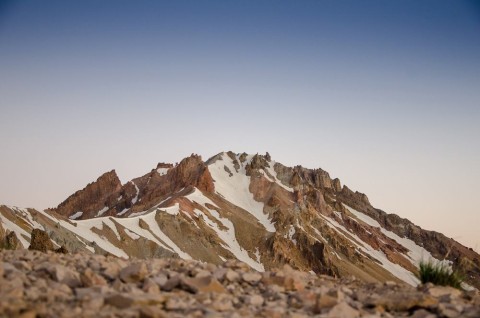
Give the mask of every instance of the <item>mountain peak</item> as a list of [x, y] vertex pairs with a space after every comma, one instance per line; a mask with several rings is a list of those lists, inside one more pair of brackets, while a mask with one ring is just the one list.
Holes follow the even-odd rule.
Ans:
[[[71, 245], [70, 250], [88, 250], [125, 257], [177, 257], [215, 263], [220, 263], [229, 258], [237, 259], [260, 271], [276, 268], [287, 264], [300, 270], [337, 276], [349, 276], [352, 272], [363, 281], [378, 281], [395, 280], [414, 285], [418, 283], [415, 273], [419, 262], [423, 258], [439, 261], [446, 257], [453, 267], [461, 266], [464, 259], [475, 265], [466, 273], [470, 283], [480, 288], [480, 255], [439, 233], [424, 230], [407, 220], [373, 207], [365, 194], [351, 189], [322, 169], [310, 169], [299, 166], [288, 167], [274, 161], [269, 154], [251, 154], [228, 151], [219, 153], [204, 162], [200, 155], [193, 154], [176, 164], [160, 163], [148, 173], [121, 185], [113, 169], [68, 198], [55, 209], [46, 212], [1, 208], [0, 212], [7, 216], [12, 214], [28, 223], [46, 218], [51, 220], [31, 227], [43, 227]], [[61, 230], [76, 234], [72, 237], [51, 226], [52, 220], [61, 225]], [[18, 232], [17, 237], [24, 238], [26, 234]]]

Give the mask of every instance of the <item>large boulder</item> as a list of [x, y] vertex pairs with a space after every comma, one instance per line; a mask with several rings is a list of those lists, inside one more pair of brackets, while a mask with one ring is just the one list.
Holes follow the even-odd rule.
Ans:
[[10, 250], [15, 250], [19, 249], [23, 247], [20, 242], [15, 232], [11, 231], [10, 233], [5, 236], [5, 241], [4, 239], [5, 245], [4, 243], [4, 248]]
[[29, 248], [29, 250], [37, 250], [42, 252], [53, 251], [54, 247], [52, 242], [49, 237], [49, 236], [45, 231], [38, 229], [33, 229], [31, 233], [31, 240]]

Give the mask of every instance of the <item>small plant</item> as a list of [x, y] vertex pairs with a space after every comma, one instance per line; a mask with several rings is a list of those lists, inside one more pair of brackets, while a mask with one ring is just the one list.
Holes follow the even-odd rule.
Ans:
[[430, 282], [436, 285], [451, 286], [460, 289], [464, 278], [461, 273], [450, 268], [447, 264], [439, 262], [440, 263], [435, 263], [431, 261], [421, 261], [419, 265], [419, 270], [418, 277], [423, 284]]

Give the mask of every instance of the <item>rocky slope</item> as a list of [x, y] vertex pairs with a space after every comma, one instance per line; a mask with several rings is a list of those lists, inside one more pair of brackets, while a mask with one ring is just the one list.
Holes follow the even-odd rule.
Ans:
[[311, 274], [294, 270], [287, 265], [280, 269], [258, 273], [244, 263], [232, 260], [217, 265], [189, 260], [172, 259], [126, 260], [87, 253], [71, 255], [46, 253], [35, 251], [0, 251], [0, 316], [5, 317], [234, 317], [304, 317], [311, 316], [336, 318], [379, 317], [402, 317], [423, 318], [446, 317], [480, 317], [480, 296], [478, 291], [464, 292], [452, 288], [427, 285], [416, 288], [390, 281], [383, 283], [365, 283], [353, 278], [335, 279], [329, 276]]
[[162, 163], [143, 176], [121, 185], [113, 170], [68, 198], [56, 208], [46, 211], [0, 206], [0, 232], [14, 232], [19, 241], [18, 248], [29, 246], [31, 230], [35, 228], [46, 229], [57, 249], [61, 244], [74, 252], [91, 252], [128, 258], [168, 257], [198, 260], [221, 265], [226, 259], [237, 259], [260, 271], [271, 270], [287, 264], [298, 270], [340, 277], [354, 276], [365, 282], [395, 281], [415, 285], [419, 284], [415, 274], [419, 261], [433, 259], [448, 261], [455, 269], [461, 267], [467, 274], [467, 282], [480, 289], [480, 255], [439, 233], [424, 230], [405, 219], [374, 208], [364, 194], [352, 191], [322, 169], [307, 169], [300, 166], [287, 167], [272, 160], [269, 154], [263, 155], [236, 154], [229, 152], [219, 154], [206, 161], [194, 154], [175, 165]]

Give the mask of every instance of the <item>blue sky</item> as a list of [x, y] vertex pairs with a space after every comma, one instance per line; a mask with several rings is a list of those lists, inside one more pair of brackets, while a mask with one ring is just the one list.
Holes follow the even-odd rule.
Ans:
[[366, 193], [377, 207], [410, 219], [425, 228], [440, 231], [474, 248], [480, 248], [480, 238], [477, 232], [480, 217], [478, 189], [480, 153], [480, 5], [478, 1], [431, 1], [0, 1], [0, 150], [0, 203], [43, 208], [55, 205], [105, 171], [115, 168], [123, 181], [143, 174], [161, 161], [176, 162], [193, 152], [208, 157], [224, 150], [255, 153], [269, 151], [274, 159], [285, 164], [323, 168], [352, 188]]

